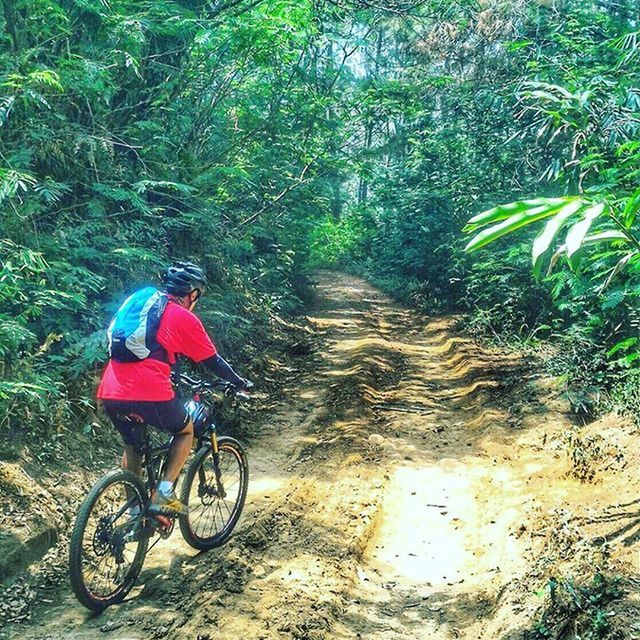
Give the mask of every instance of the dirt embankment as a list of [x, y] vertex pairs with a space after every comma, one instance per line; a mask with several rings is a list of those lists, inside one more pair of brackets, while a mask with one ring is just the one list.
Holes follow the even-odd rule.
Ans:
[[[637, 498], [639, 462], [631, 426], [609, 418], [582, 430], [574, 428], [556, 387], [519, 358], [483, 349], [455, 329], [455, 318], [428, 321], [396, 305], [361, 280], [338, 273], [319, 274], [318, 303], [310, 318], [316, 345], [310, 354], [301, 350], [283, 399], [256, 414], [262, 430], [250, 449], [251, 483], [247, 511], [234, 538], [222, 549], [197, 555], [175, 535], [151, 551], [138, 586], [126, 602], [93, 618], [76, 603], [59, 576], [52, 576], [46, 601], [32, 608], [30, 621], [6, 626], [0, 637], [56, 640], [99, 637], [114, 640], [245, 638], [253, 639], [416, 638], [483, 640], [568, 637], [640, 637], [636, 604], [640, 515]], [[601, 582], [583, 584], [588, 574], [602, 573]]]

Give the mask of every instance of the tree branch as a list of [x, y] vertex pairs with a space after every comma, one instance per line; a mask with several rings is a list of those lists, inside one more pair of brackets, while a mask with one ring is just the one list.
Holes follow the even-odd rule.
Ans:
[[305, 174], [315, 161], [318, 159], [319, 155], [316, 155], [311, 161], [306, 164], [296, 182], [293, 183], [288, 186], [271, 201], [264, 205], [261, 209], [254, 213], [244, 220], [239, 223], [236, 228], [237, 229], [254, 221], [266, 211], [283, 199], [289, 192], [305, 183], [309, 181], [305, 178]]

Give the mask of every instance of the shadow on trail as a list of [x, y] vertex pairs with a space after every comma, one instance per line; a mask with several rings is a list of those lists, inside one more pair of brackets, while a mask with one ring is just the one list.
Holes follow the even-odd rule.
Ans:
[[[418, 591], [398, 591], [392, 586], [385, 586], [387, 596], [383, 601], [356, 597], [352, 601], [357, 607], [348, 607], [341, 619], [341, 623], [349, 634], [360, 637], [366, 637], [366, 632], [373, 627], [380, 631], [402, 630], [405, 634], [413, 628], [417, 636], [422, 637], [425, 632], [437, 633], [437, 638], [445, 637], [458, 637], [460, 631], [491, 617], [495, 613], [496, 601], [489, 594], [481, 592], [472, 594], [463, 592], [453, 594], [449, 591], [422, 594]], [[365, 609], [367, 616], [358, 612]]]
[[[620, 542], [624, 547], [629, 547], [640, 541], [640, 499], [638, 499], [624, 504], [618, 504], [608, 508], [600, 515], [576, 517], [572, 519], [576, 524], [588, 526], [592, 524], [598, 524], [600, 530], [598, 535], [592, 538], [593, 544], [598, 546], [605, 543]], [[623, 511], [615, 510], [621, 508], [635, 506], [639, 507], [636, 511]], [[614, 526], [622, 521], [628, 521], [620, 526]], [[608, 528], [602, 526], [608, 524], [612, 526]], [[601, 531], [604, 527], [605, 531]]]

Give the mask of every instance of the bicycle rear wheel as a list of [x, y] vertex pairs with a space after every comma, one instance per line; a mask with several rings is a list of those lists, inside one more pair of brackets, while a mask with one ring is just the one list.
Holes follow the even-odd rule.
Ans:
[[115, 470], [105, 475], [94, 485], [79, 509], [71, 535], [69, 553], [69, 572], [71, 585], [78, 600], [90, 610], [101, 611], [111, 605], [122, 601], [133, 587], [142, 568], [148, 545], [148, 536], [142, 534], [139, 520], [132, 516], [130, 509], [137, 507], [142, 512], [148, 500], [147, 490], [141, 479], [136, 475], [126, 470]]
[[239, 519], [246, 499], [249, 472], [247, 459], [242, 445], [235, 439], [224, 436], [218, 439], [219, 452], [217, 470], [211, 446], [203, 447], [198, 451], [186, 470], [180, 498], [183, 503], [189, 506], [189, 513], [179, 519], [179, 523], [182, 535], [189, 545], [200, 550], [207, 550], [221, 545], [228, 539]]

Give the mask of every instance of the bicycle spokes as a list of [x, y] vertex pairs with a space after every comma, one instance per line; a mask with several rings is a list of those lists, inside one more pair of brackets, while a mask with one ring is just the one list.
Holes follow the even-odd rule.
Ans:
[[227, 447], [222, 447], [217, 454], [208, 455], [202, 462], [190, 488], [189, 497], [189, 505], [190, 509], [189, 518], [190, 529], [193, 535], [200, 539], [209, 539], [224, 531], [236, 512], [244, 481], [242, 465], [236, 451]]
[[132, 489], [123, 483], [109, 485], [98, 498], [89, 515], [82, 542], [82, 578], [89, 592], [98, 598], [107, 598], [123, 584], [135, 560], [138, 543], [136, 533], [140, 528], [143, 507], [142, 496], [132, 496]]

